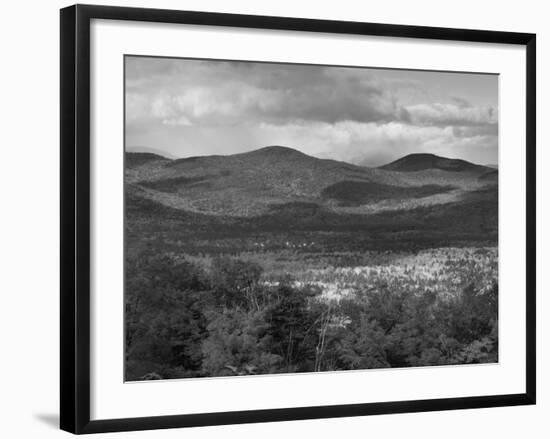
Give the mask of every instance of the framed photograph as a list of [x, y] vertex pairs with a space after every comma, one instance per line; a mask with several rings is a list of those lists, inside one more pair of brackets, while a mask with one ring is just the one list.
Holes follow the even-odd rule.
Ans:
[[535, 38], [533, 34], [165, 10], [76, 5], [61, 10], [61, 428], [74, 433], [86, 433], [535, 404]]

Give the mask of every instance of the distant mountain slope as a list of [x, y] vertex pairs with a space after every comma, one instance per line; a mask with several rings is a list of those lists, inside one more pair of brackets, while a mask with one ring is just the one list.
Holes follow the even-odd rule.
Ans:
[[[362, 214], [377, 210], [379, 205], [388, 210], [403, 208], [405, 201], [414, 200], [414, 206], [447, 203], [460, 198], [462, 192], [474, 190], [489, 183], [477, 177], [491, 169], [460, 161], [468, 165], [452, 166], [444, 163], [457, 161], [438, 157], [431, 167], [406, 172], [384, 168], [369, 168], [332, 160], [315, 158], [290, 148], [279, 146], [271, 146], [245, 153], [223, 156], [219, 155], [194, 157], [172, 160], [152, 154], [142, 153], [126, 153], [126, 181], [140, 196], [177, 209], [206, 214], [238, 216], [254, 216], [266, 214], [272, 211], [273, 206], [289, 203], [313, 203], [335, 212], [341, 212]], [[465, 170], [457, 173], [457, 168]], [[420, 167], [416, 159], [416, 168]]]
[[421, 153], [408, 155], [381, 167], [381, 169], [402, 172], [413, 172], [431, 169], [439, 169], [452, 172], [485, 172], [489, 170], [489, 168], [459, 159], [451, 159], [438, 156], [433, 154]]
[[178, 158], [169, 153], [163, 150], [149, 147], [141, 146], [133, 146], [131, 147], [126, 147], [125, 150], [128, 153], [150, 153], [169, 159], [175, 159]]
[[479, 176], [479, 180], [488, 183], [498, 183], [499, 172], [495, 169], [486, 172]]
[[125, 160], [126, 160], [125, 164], [127, 168], [132, 168], [150, 163], [156, 161], [164, 161], [169, 160], [162, 156], [152, 153], [146, 152], [125, 152]]
[[175, 160], [166, 167], [166, 171], [173, 177], [184, 175], [191, 177], [206, 176], [211, 184], [211, 189], [222, 189], [235, 188], [261, 196], [276, 196], [309, 197], [318, 195], [323, 187], [345, 179], [369, 181], [382, 178], [384, 174], [378, 170], [356, 166], [342, 162], [320, 159], [309, 156], [293, 149], [279, 146], [272, 146], [245, 153], [226, 156], [217, 156], [195, 157], [185, 159]]

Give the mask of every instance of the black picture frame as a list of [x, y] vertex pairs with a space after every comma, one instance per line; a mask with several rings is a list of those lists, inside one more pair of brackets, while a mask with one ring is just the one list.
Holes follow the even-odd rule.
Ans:
[[[202, 12], [82, 5], [75, 5], [60, 10], [60, 61], [61, 205], [61, 256], [60, 389], [60, 427], [75, 434], [262, 422], [413, 412], [536, 404], [536, 356], [535, 273], [536, 255], [535, 238], [536, 195], [535, 188], [536, 104], [536, 34], [352, 22], [295, 18], [242, 15]], [[90, 23], [91, 19], [122, 20], [295, 31], [444, 40], [521, 45], [526, 47], [526, 161], [527, 165], [526, 256], [526, 393], [502, 395], [291, 408], [215, 413], [188, 414], [120, 419], [90, 420], [90, 148]]]

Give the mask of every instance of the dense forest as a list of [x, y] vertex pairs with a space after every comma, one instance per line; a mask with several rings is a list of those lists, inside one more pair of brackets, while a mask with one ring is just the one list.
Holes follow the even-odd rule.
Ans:
[[315, 284], [297, 284], [290, 276], [283, 276], [275, 282], [262, 281], [263, 268], [259, 263], [223, 255], [213, 257], [208, 265], [199, 264], [188, 258], [169, 253], [154, 256], [148, 253], [127, 255], [125, 307], [126, 381], [171, 378], [330, 371], [373, 368], [404, 367], [493, 362], [497, 361], [498, 345], [498, 287], [496, 281], [482, 287], [475, 279], [461, 287], [459, 294], [443, 295], [427, 288], [420, 290], [381, 279], [374, 287], [358, 285], [353, 295], [327, 298]]

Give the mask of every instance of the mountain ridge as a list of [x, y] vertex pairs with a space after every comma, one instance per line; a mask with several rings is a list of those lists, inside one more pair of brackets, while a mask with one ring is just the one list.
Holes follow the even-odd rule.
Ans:
[[[201, 156], [172, 160], [146, 153], [127, 153], [126, 182], [138, 189], [138, 195], [181, 210], [218, 215], [245, 216], [261, 215], [269, 212], [272, 206], [287, 203], [315, 203], [330, 211], [362, 214], [371, 213], [382, 209], [391, 210], [458, 201], [466, 192], [494, 183], [496, 178], [478, 178], [491, 169], [462, 161], [459, 173], [454, 166], [449, 170], [442, 166], [410, 172], [381, 168], [364, 167], [340, 161], [313, 157], [291, 148], [274, 145], [238, 154]], [[454, 160], [428, 155], [439, 160]]]
[[476, 164], [462, 159], [453, 159], [429, 153], [412, 153], [398, 159], [385, 165], [378, 167], [381, 169], [403, 172], [414, 172], [429, 169], [439, 169], [452, 172], [458, 172], [487, 171], [491, 169], [485, 166]]
[[496, 168], [491, 165], [479, 165], [463, 159], [451, 158], [441, 156], [431, 153], [411, 153], [384, 165], [376, 166], [359, 165], [347, 161], [325, 158], [320, 158], [306, 154], [294, 148], [278, 145], [271, 145], [244, 152], [232, 154], [217, 154], [198, 156], [193, 156], [178, 158], [168, 157], [157, 152], [152, 152], [159, 150], [143, 151], [136, 151], [132, 150], [126, 151], [126, 156], [139, 155], [148, 155], [157, 159], [167, 160], [171, 161], [175, 164], [180, 163], [191, 162], [203, 159], [244, 158], [259, 157], [279, 159], [288, 159], [289, 157], [314, 159], [319, 161], [340, 163], [359, 168], [391, 170], [401, 172], [413, 172], [428, 169], [439, 169], [456, 172], [475, 170], [486, 172]]
[[132, 147], [127, 147], [125, 148], [125, 152], [130, 153], [148, 153], [160, 156], [163, 158], [170, 159], [170, 160], [177, 159], [177, 157], [165, 151], [160, 149], [142, 146], [130, 146]]

